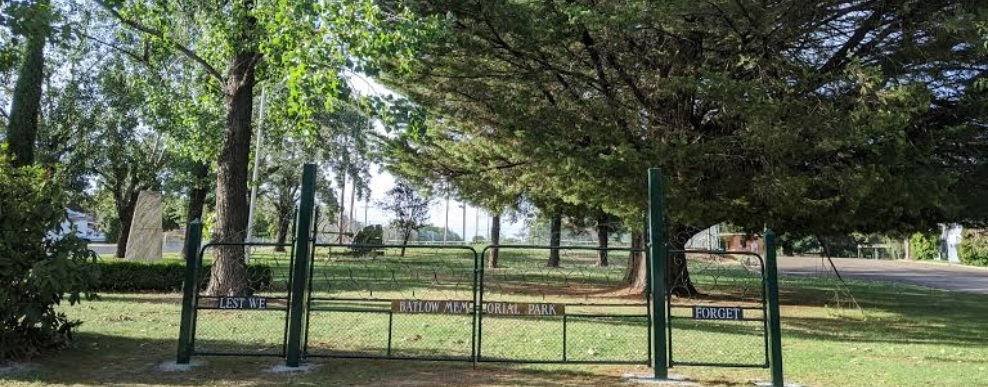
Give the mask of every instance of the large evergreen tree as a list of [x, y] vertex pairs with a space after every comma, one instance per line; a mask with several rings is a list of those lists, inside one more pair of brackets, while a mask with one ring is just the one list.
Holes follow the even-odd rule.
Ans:
[[[985, 3], [971, 0], [821, 1], [808, 6], [804, 1], [557, 1], [434, 1], [423, 2], [419, 13], [449, 15], [453, 25], [448, 38], [424, 51], [416, 74], [390, 77], [389, 82], [440, 117], [466, 131], [459, 142], [485, 141], [505, 145], [504, 154], [553, 195], [573, 203], [596, 205], [637, 227], [646, 204], [645, 169], [657, 165], [665, 170], [670, 246], [679, 248], [696, 231], [725, 220], [754, 231], [767, 224], [780, 229], [822, 234], [919, 228], [957, 217], [964, 205], [978, 202], [958, 195], [965, 177], [984, 164], [985, 104], [986, 51], [977, 34], [977, 16], [985, 13]], [[694, 292], [686, 274], [670, 284], [675, 292]], [[686, 273], [685, 268], [673, 267], [671, 273]]]

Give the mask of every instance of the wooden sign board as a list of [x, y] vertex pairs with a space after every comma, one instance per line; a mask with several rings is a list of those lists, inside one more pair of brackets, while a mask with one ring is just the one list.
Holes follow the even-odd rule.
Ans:
[[[473, 309], [473, 301], [445, 300], [441, 301], [433, 300], [392, 300], [390, 310], [394, 313], [417, 313], [440, 314], [470, 314]], [[565, 304], [535, 303], [491, 302], [485, 302], [482, 309], [485, 314], [496, 315], [539, 316], [561, 316], [565, 314]]]
[[739, 307], [707, 307], [693, 306], [693, 319], [704, 320], [743, 320], [743, 309]]
[[393, 313], [418, 313], [441, 314], [470, 314], [472, 309], [473, 301], [463, 301], [447, 300], [443, 301], [423, 300], [391, 300], [391, 309]]
[[217, 308], [222, 309], [268, 309], [268, 299], [261, 297], [219, 297], [217, 300]]

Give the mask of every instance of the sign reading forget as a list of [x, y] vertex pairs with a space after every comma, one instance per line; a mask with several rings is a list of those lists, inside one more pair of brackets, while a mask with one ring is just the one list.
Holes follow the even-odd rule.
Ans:
[[736, 307], [707, 307], [693, 306], [693, 319], [710, 320], [743, 320], [743, 309]]
[[219, 297], [217, 307], [221, 309], [267, 309], [267, 299], [262, 297]]
[[[395, 313], [420, 313], [443, 314], [470, 314], [473, 308], [473, 301], [457, 301], [453, 300], [441, 301], [419, 300], [391, 300], [391, 310]], [[539, 316], [560, 316], [565, 314], [565, 304], [559, 304], [521, 303], [499, 302], [483, 303], [483, 312], [492, 315], [516, 315]]]

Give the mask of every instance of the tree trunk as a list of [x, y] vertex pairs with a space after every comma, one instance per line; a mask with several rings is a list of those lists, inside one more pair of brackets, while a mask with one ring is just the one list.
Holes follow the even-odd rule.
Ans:
[[688, 240], [700, 230], [692, 227], [680, 226], [673, 226], [669, 228], [668, 243], [668, 249], [672, 251], [666, 256], [668, 260], [666, 277], [667, 291], [672, 294], [678, 297], [692, 297], [700, 294], [692, 282], [689, 273], [686, 254], [682, 253]]
[[[216, 221], [212, 238], [213, 242], [240, 243], [244, 242], [246, 234], [248, 204], [247, 199], [248, 164], [251, 133], [251, 123], [255, 77], [254, 71], [259, 54], [252, 52], [243, 52], [237, 54], [230, 63], [226, 92], [227, 115], [224, 146], [219, 157], [217, 172], [216, 203]], [[248, 288], [244, 255], [244, 248], [236, 246], [216, 248], [211, 276], [207, 293], [212, 296], [237, 296], [246, 295]], [[254, 21], [249, 19], [248, 23], [253, 25]]]
[[402, 233], [403, 233], [402, 238], [402, 246], [400, 252], [400, 257], [404, 257], [405, 255], [406, 247], [412, 233], [412, 230], [403, 230]]
[[642, 251], [633, 251], [629, 253], [629, 259], [626, 273], [624, 281], [630, 289], [640, 293], [644, 293], [648, 285], [647, 281], [648, 279], [646, 255], [643, 249], [645, 249], [645, 243], [643, 234], [639, 232], [632, 232], [631, 237], [631, 249], [642, 249]]
[[[192, 168], [192, 175], [193, 181], [189, 193], [189, 197], [186, 218], [186, 222], [190, 223], [197, 220], [202, 222], [206, 198], [209, 184], [208, 180], [209, 166], [206, 162], [196, 161]], [[183, 260], [187, 260], [185, 249], [183, 247], [181, 254]]]
[[287, 211], [278, 210], [278, 224], [276, 246], [274, 247], [274, 251], [279, 252], [285, 252], [286, 250], [284, 245], [287, 239], [287, 234], [291, 225], [292, 211], [292, 206], [286, 206]]
[[338, 243], [343, 243], [344, 222], [345, 210], [345, 193], [347, 177], [346, 176], [346, 170], [344, 166], [340, 172], [343, 178], [342, 183], [340, 194], [340, 212], [338, 228]]
[[598, 266], [603, 267], [608, 266], [608, 251], [607, 251], [609, 239], [609, 216], [606, 214], [602, 214], [597, 220], [597, 232], [598, 246], [601, 250], [598, 251]]
[[554, 213], [551, 219], [550, 242], [550, 247], [551, 247], [549, 259], [547, 265], [549, 267], [559, 267], [560, 263], [560, 251], [554, 247], [559, 247], [561, 243], [561, 233], [562, 213]]
[[126, 254], [126, 248], [129, 238], [130, 231], [137, 200], [140, 192], [134, 192], [125, 195], [124, 201], [126, 202], [117, 204], [117, 214], [120, 226], [120, 233], [117, 241], [116, 250], [116, 258], [125, 258]]
[[[491, 242], [493, 246], [499, 245], [500, 239], [501, 217], [499, 213], [497, 213], [492, 216], [491, 229]], [[498, 267], [499, 251], [500, 250], [496, 247], [489, 249], [488, 267], [493, 268]]]
[[194, 181], [189, 193], [189, 199], [186, 218], [188, 223], [197, 220], [202, 221], [206, 197], [208, 192], [209, 183], [207, 180], [209, 172], [209, 165], [204, 162], [196, 162], [192, 169], [192, 177]]
[[31, 25], [26, 32], [26, 42], [24, 48], [24, 58], [21, 64], [14, 90], [7, 132], [7, 140], [12, 158], [12, 165], [16, 167], [29, 165], [34, 162], [34, 151], [38, 129], [44, 78], [44, 49], [49, 31], [47, 10], [49, 1], [40, 1], [32, 8], [34, 20], [30, 21]]
[[[690, 229], [685, 227], [673, 227], [667, 239], [667, 249], [674, 251], [668, 254], [666, 278], [667, 292], [679, 297], [688, 297], [700, 294], [691, 280], [685, 254], [675, 251], [684, 249], [686, 242], [689, 238], [679, 238]], [[644, 292], [647, 288], [648, 278], [646, 256], [645, 252], [630, 252], [628, 267], [624, 281], [629, 288], [638, 292]], [[643, 249], [647, 247], [642, 233], [632, 233], [632, 249]]]

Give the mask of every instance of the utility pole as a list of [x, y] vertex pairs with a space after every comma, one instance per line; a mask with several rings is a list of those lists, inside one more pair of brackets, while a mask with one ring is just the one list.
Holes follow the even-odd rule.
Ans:
[[370, 207], [369, 199], [367, 199], [367, 201], [363, 207], [364, 209], [364, 222], [363, 226], [365, 227], [369, 225], [368, 220], [368, 210]]
[[463, 223], [462, 230], [463, 234], [462, 238], [464, 243], [467, 243], [466, 228], [466, 205], [467, 204], [463, 203], [459, 205], [462, 209], [463, 213]]
[[479, 229], [480, 210], [479, 208], [475, 208], [475, 228], [474, 232], [475, 236], [480, 236]]
[[445, 214], [445, 218], [443, 234], [443, 245], [446, 245], [448, 240], [448, 234], [449, 212], [449, 197], [448, 192], [446, 196]]

